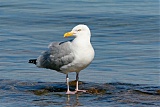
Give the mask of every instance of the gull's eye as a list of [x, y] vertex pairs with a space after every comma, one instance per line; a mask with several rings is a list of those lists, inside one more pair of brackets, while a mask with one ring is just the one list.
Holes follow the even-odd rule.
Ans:
[[81, 31], [81, 29], [76, 30], [79, 31]]

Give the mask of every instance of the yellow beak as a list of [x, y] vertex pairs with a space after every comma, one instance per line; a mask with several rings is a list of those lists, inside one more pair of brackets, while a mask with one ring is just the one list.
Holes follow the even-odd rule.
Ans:
[[64, 34], [64, 38], [65, 37], [73, 36], [74, 33], [72, 32], [68, 32]]

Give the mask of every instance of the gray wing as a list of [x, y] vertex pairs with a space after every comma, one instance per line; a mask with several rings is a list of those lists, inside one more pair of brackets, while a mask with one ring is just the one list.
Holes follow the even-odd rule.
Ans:
[[47, 51], [43, 52], [44, 53], [40, 56], [39, 57], [37, 60], [37, 66], [39, 67], [51, 69], [55, 70], [60, 71], [60, 69], [61, 67], [70, 63], [74, 60], [74, 56], [71, 49], [71, 42], [69, 41], [65, 42], [57, 43], [52, 43], [49, 45], [49, 49]]

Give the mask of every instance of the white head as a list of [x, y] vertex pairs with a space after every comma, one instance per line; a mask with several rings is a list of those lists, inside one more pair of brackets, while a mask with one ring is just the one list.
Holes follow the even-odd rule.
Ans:
[[74, 36], [75, 37], [79, 37], [82, 36], [80, 37], [84, 36], [88, 36], [90, 39], [91, 34], [90, 29], [86, 26], [88, 25], [80, 24], [76, 26], [71, 30], [73, 31], [69, 32], [68, 32], [64, 34], [64, 37]]

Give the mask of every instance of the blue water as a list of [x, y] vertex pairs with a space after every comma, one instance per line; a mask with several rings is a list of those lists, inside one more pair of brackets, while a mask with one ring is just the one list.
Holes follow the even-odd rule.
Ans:
[[[90, 66], [88, 67], [80, 73], [80, 80], [88, 83], [92, 82], [101, 84], [110, 83], [125, 83], [160, 87], [160, 49], [160, 39], [159, 32], [160, 34], [159, 11], [159, 2], [156, 0], [143, 0], [139, 1], [119, 0], [95, 0], [91, 1], [87, 0], [80, 0], [76, 1], [70, 0], [66, 1], [60, 0], [31, 1], [27, 0], [7, 0], [3, 1], [1, 0], [0, 3], [0, 54], [0, 79], [6, 81], [8, 80], [13, 81], [24, 81], [28, 83], [33, 82], [65, 82], [65, 75], [54, 71], [35, 67], [34, 65], [28, 63], [29, 58], [37, 58], [47, 47], [50, 42], [57, 41], [63, 41], [67, 40], [63, 36], [64, 33], [71, 30], [75, 26], [82, 23], [88, 25], [91, 30], [92, 36], [91, 40], [96, 54], [94, 59]], [[5, 101], [0, 101], [5, 106], [11, 107], [13, 101], [5, 99]], [[71, 73], [69, 76], [71, 80], [75, 80], [75, 73]], [[4, 96], [0, 97], [10, 96], [9, 99], [13, 97], [11, 93], [7, 91]], [[113, 100], [109, 101], [116, 104], [114, 106], [123, 106], [123, 104], [118, 104]], [[103, 105], [99, 105], [96, 101], [97, 106], [106, 106], [107, 102]], [[86, 103], [82, 105], [89, 107], [89, 104]], [[30, 104], [30, 100], [25, 102], [26, 104]], [[4, 87], [0, 92], [6, 91]], [[11, 105], [4, 103], [9, 101]], [[87, 98], [87, 95], [82, 97]], [[27, 96], [31, 99], [33, 97]], [[16, 98], [18, 101], [19, 97]], [[143, 103], [139, 105], [140, 107]]]

